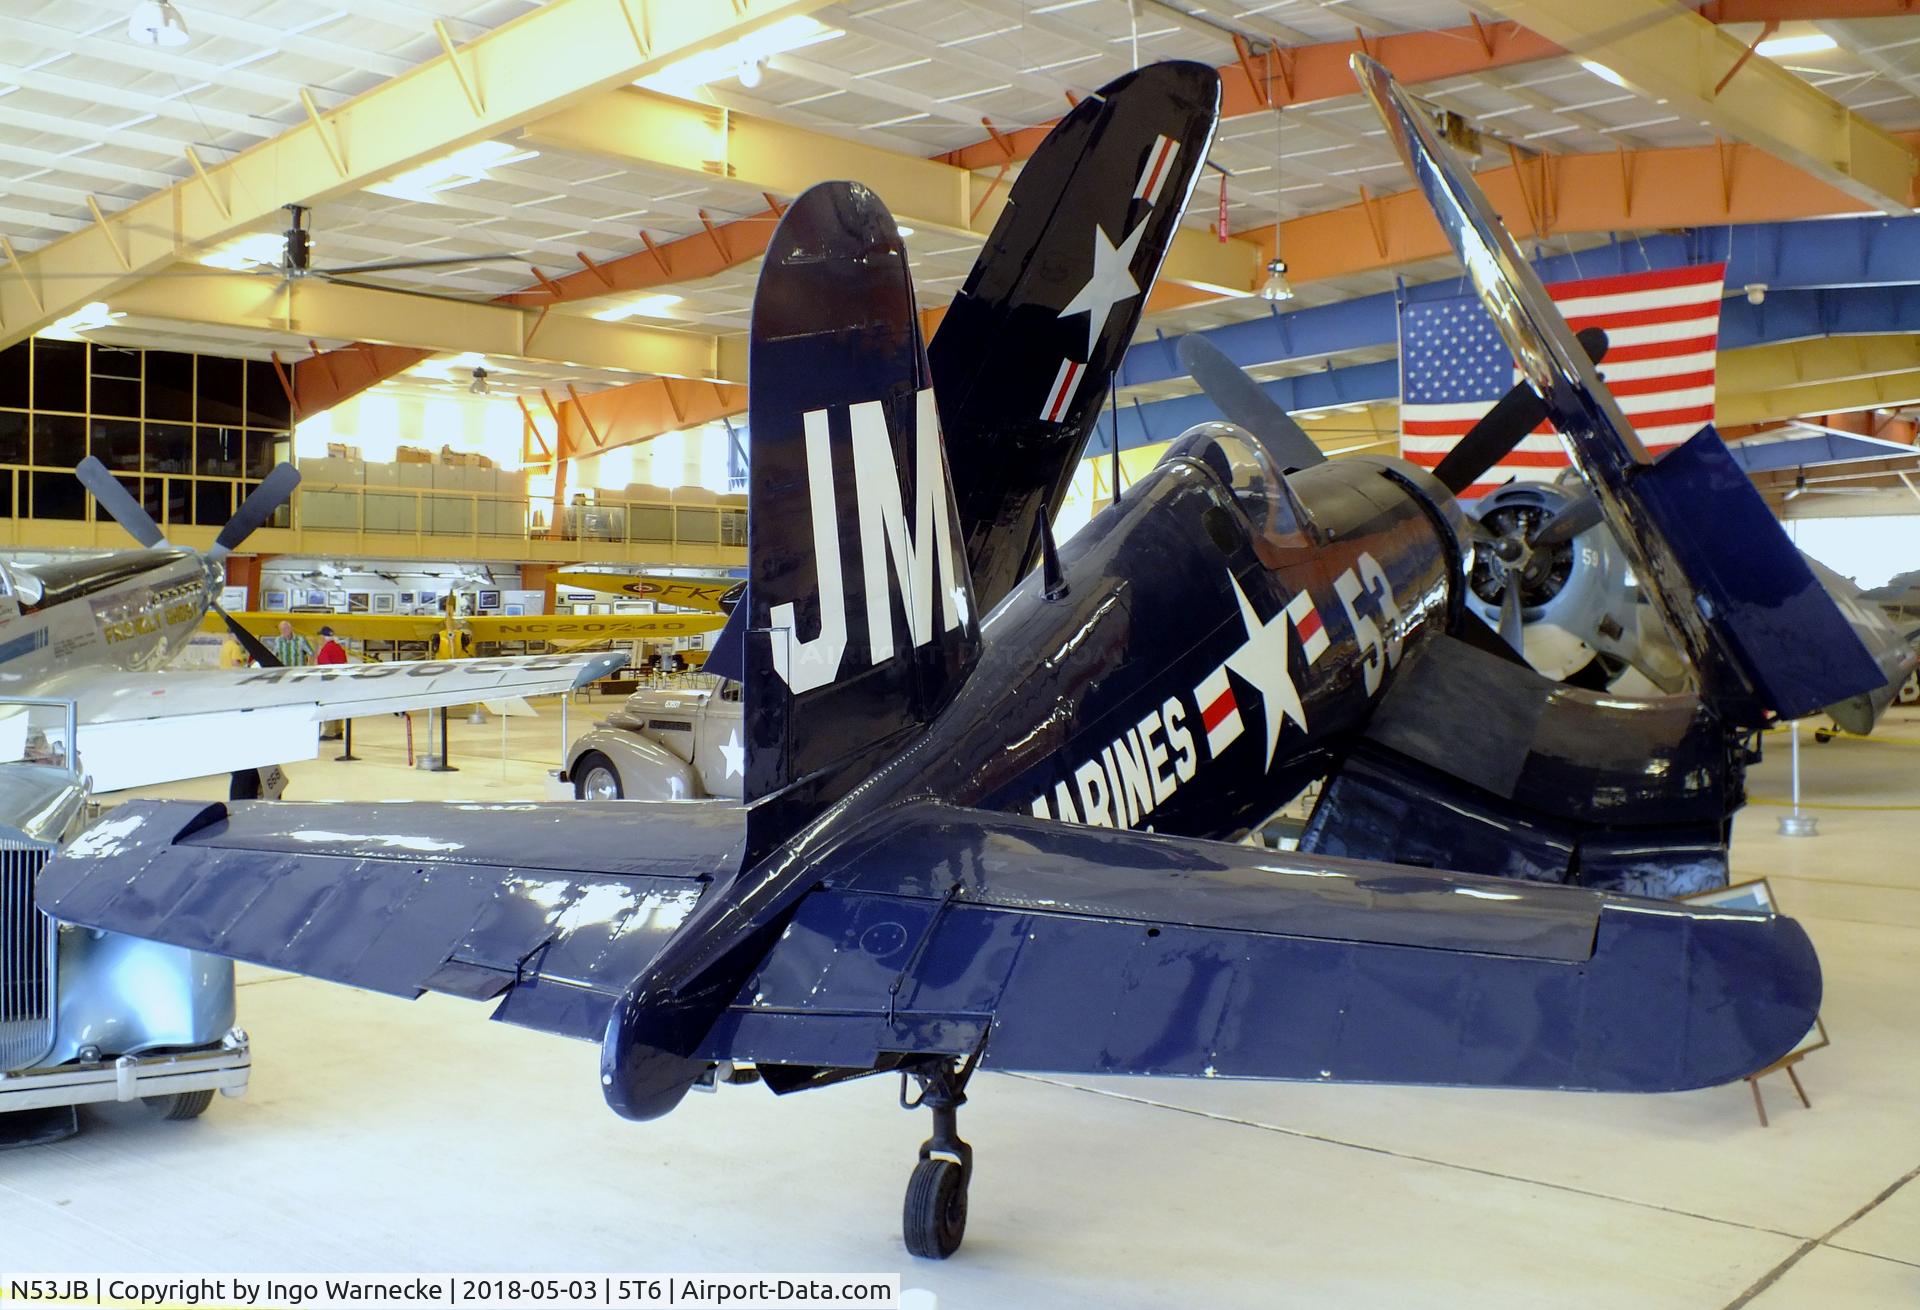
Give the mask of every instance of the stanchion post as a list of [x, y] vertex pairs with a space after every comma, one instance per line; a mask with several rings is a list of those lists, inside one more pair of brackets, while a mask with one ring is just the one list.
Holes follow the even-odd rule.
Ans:
[[344, 720], [343, 739], [343, 752], [335, 759], [340, 762], [355, 762], [362, 758], [353, 754], [352, 744], [353, 726], [353, 721], [350, 716]]
[[1779, 832], [1782, 836], [1805, 837], [1817, 836], [1817, 819], [1801, 811], [1801, 787], [1799, 721], [1795, 719], [1790, 726], [1791, 739], [1790, 756], [1791, 790], [1792, 810], [1779, 819]]

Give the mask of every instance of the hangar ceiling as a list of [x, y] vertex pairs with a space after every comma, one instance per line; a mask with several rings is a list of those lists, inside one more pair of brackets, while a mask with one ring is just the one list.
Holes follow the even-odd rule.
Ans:
[[[298, 359], [367, 342], [402, 347], [379, 364], [417, 386], [464, 387], [463, 362], [484, 361], [503, 391], [600, 391], [661, 375], [737, 382], [757, 260], [773, 212], [816, 171], [845, 165], [831, 142], [946, 166], [914, 174], [930, 189], [957, 175], [965, 196], [908, 238], [924, 308], [939, 308], [959, 286], [1030, 131], [1137, 62], [1190, 57], [1222, 67], [1230, 106], [1188, 216], [1195, 267], [1248, 269], [1232, 297], [1170, 287], [1143, 324], [1143, 339], [1263, 318], [1271, 307], [1250, 294], [1282, 216], [1281, 252], [1302, 274], [1291, 310], [1351, 300], [1450, 275], [1451, 260], [1391, 257], [1389, 195], [1404, 188], [1399, 164], [1358, 96], [1314, 92], [1312, 79], [1360, 42], [1398, 68], [1467, 68], [1415, 88], [1483, 132], [1482, 169], [1515, 171], [1520, 201], [1554, 211], [1524, 176], [1589, 177], [1602, 158], [1623, 177], [1704, 148], [1720, 169], [1685, 166], [1696, 182], [1627, 241], [1677, 225], [1803, 215], [1746, 212], [1734, 141], [1783, 154], [1822, 94], [1847, 110], [1859, 140], [1892, 141], [1910, 172], [1907, 133], [1920, 132], [1920, 36], [1902, 0], [1722, 0], [1693, 13], [1647, 0], [1626, 8], [1660, 22], [1692, 23], [1719, 47], [1688, 65], [1593, 19], [1627, 10], [1547, 0], [1282, 0], [855, 0], [684, 6], [653, 0], [321, 0], [191, 0], [180, 5], [193, 39], [174, 49], [128, 40], [128, 0], [17, 0], [0, 19], [1, 342], [97, 299], [119, 316], [87, 333], [99, 341]], [[351, 296], [310, 277], [284, 291], [271, 261], [286, 202], [310, 203], [315, 268], [467, 256], [483, 262], [355, 275], [371, 291]], [[789, 133], [775, 180], [701, 153], [701, 114], [715, 142], [723, 119]], [[624, 86], [693, 99], [691, 141], [593, 128], [648, 93]], [[1808, 95], [1759, 122], [1733, 104], [1740, 78], [1787, 80]], [[1544, 221], [1532, 235], [1541, 254], [1574, 255], [1617, 238], [1610, 230]], [[1392, 348], [1376, 344], [1273, 363], [1262, 377], [1379, 362]], [[1881, 161], [1875, 184], [1827, 175], [1847, 192], [1834, 208], [1905, 208]], [[1777, 44], [1733, 77], [1702, 119], [1699, 79], [1764, 38]], [[203, 214], [158, 231], [139, 206], [169, 192]], [[1320, 257], [1302, 243], [1337, 227], [1356, 253]], [[1223, 187], [1231, 245], [1209, 252]], [[1131, 393], [1144, 401], [1191, 389], [1165, 378]], [[1267, 90], [1289, 105], [1279, 118], [1261, 102]], [[1578, 51], [1546, 58], [1541, 36]], [[277, 172], [245, 168], [275, 150]]]

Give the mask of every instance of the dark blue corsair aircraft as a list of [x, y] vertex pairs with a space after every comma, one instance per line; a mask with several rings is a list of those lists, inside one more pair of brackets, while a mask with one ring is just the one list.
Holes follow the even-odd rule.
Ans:
[[[1805, 1034], [1821, 1000], [1819, 963], [1794, 921], [1617, 894], [1724, 877], [1724, 834], [1746, 738], [1768, 712], [1795, 714], [1866, 687], [1879, 674], [1710, 430], [1652, 464], [1476, 189], [1378, 67], [1362, 62], [1360, 75], [1698, 673], [1700, 696], [1631, 704], [1545, 682], [1509, 657], [1463, 609], [1469, 529], [1444, 483], [1394, 459], [1318, 463], [1290, 474], [1263, 443], [1223, 424], [1198, 430], [1063, 550], [1045, 528], [1206, 153], [1219, 103], [1213, 71], [1181, 63], [1140, 70], [1078, 106], [1033, 161], [930, 350], [922, 348], [906, 254], [890, 216], [862, 186], [826, 183], [794, 201], [766, 254], [753, 316], [750, 576], [744, 632], [748, 804], [349, 805], [140, 803], [118, 809], [43, 872], [39, 900], [54, 915], [409, 997], [428, 989], [498, 1003], [494, 1018], [600, 1043], [605, 1099], [629, 1119], [665, 1115], [693, 1085], [758, 1076], [778, 1093], [895, 1071], [935, 1116], [904, 1206], [908, 1249], [944, 1257], [961, 1243], [972, 1157], [955, 1120], [976, 1069], [1658, 1092], [1720, 1083], [1767, 1065]], [[1226, 843], [1321, 775], [1332, 779], [1300, 853]]]

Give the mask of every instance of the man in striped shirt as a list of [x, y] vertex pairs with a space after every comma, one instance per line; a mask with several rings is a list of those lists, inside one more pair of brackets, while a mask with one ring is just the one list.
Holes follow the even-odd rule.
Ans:
[[279, 624], [277, 636], [269, 644], [282, 665], [289, 667], [305, 665], [313, 663], [314, 651], [307, 639], [296, 633], [291, 623], [283, 619]]

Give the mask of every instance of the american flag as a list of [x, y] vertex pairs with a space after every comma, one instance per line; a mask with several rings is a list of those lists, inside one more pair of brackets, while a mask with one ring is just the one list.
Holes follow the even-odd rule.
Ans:
[[[1611, 345], [1600, 369], [1606, 383], [1649, 451], [1657, 454], [1682, 442], [1714, 417], [1717, 331], [1725, 265], [1719, 263], [1550, 284], [1547, 289], [1574, 332], [1593, 325], [1605, 329]], [[1478, 299], [1471, 297], [1401, 305], [1402, 456], [1430, 469], [1520, 379], [1517, 369]], [[1510, 479], [1550, 481], [1571, 462], [1556, 432], [1545, 422], [1461, 496], [1476, 499]]]

